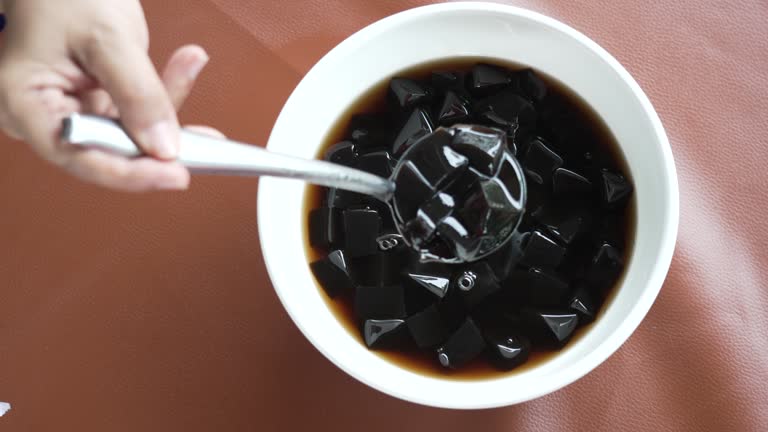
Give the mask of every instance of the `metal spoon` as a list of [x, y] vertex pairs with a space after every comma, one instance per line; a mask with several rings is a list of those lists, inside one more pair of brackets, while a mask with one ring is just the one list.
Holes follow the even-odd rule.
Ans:
[[[324, 161], [304, 159], [275, 153], [259, 147], [225, 139], [208, 136], [194, 132], [183, 130], [181, 134], [181, 144], [178, 160], [193, 172], [213, 174], [259, 176], [272, 176], [299, 179], [313, 184], [352, 191], [372, 196], [382, 201], [389, 202], [396, 187], [392, 181], [363, 171]], [[62, 139], [71, 144], [86, 147], [98, 147], [128, 157], [140, 156], [142, 152], [118, 122], [106, 118], [88, 115], [73, 114], [63, 120]]]
[[[456, 125], [452, 131], [441, 128], [415, 142], [400, 158], [390, 180], [363, 171], [324, 161], [303, 159], [275, 153], [255, 146], [187, 131], [181, 131], [181, 144], [178, 160], [192, 171], [213, 174], [284, 177], [302, 180], [310, 183], [369, 195], [386, 203], [395, 218], [397, 230], [403, 241], [419, 251], [422, 261], [434, 261], [446, 263], [470, 262], [486, 257], [502, 247], [514, 234], [524, 212], [527, 192], [522, 168], [506, 146], [506, 135], [503, 131], [465, 125]], [[409, 158], [420, 149], [441, 149], [442, 155], [434, 154], [424, 162], [433, 169], [451, 171], [451, 164], [467, 164], [468, 159], [445, 145], [431, 146], [429, 140], [450, 140], [458, 129], [471, 132], [463, 147], [471, 153], [488, 151], [486, 138], [492, 141], [496, 172], [483, 175], [480, 203], [488, 208], [484, 212], [481, 208], [475, 219], [462, 222], [445, 214], [437, 221], [434, 214], [418, 213], [415, 219], [401, 217], [399, 199], [395, 194], [396, 185], [401, 168], [410, 163]], [[105, 118], [74, 113], [63, 121], [62, 139], [70, 144], [87, 147], [96, 147], [129, 157], [141, 156], [142, 152], [118, 122]], [[419, 244], [433, 238], [437, 224], [442, 221], [447, 225], [442, 236], [454, 252], [436, 252]], [[454, 207], [454, 198], [434, 189], [442, 201], [438, 205]], [[404, 192], [415, 185], [403, 183]], [[478, 213], [477, 200], [472, 212]], [[410, 222], [417, 223], [410, 228], [407, 226]]]

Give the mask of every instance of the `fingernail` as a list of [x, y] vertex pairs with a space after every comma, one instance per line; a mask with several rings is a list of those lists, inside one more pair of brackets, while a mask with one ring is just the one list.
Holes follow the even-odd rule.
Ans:
[[172, 159], [176, 157], [178, 152], [177, 147], [170, 123], [166, 121], [161, 121], [146, 129], [140, 133], [138, 138], [143, 145], [147, 146], [153, 150], [155, 156], [165, 159]]
[[187, 71], [189, 75], [189, 79], [193, 81], [197, 78], [200, 73], [207, 64], [209, 60], [208, 54], [204, 54], [204, 56], [195, 60], [189, 67], [188, 71]]

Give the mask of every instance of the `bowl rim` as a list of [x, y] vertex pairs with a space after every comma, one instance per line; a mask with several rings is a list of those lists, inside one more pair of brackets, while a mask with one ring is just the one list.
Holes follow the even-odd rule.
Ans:
[[[348, 367], [324, 346], [314, 340], [309, 330], [302, 325], [295, 309], [286, 299], [274, 283], [274, 273], [285, 266], [273, 261], [266, 247], [261, 250], [271, 282], [283, 306], [293, 322], [312, 345], [334, 364], [346, 373], [364, 384], [397, 398], [427, 406], [456, 409], [482, 409], [506, 406], [531, 400], [553, 392], [574, 382], [597, 367], [616, 351], [632, 334], [646, 315], [659, 293], [670, 266], [676, 243], [679, 220], [679, 185], [673, 155], [669, 141], [660, 119], [647, 96], [626, 69], [610, 54], [590, 38], [566, 24], [548, 16], [520, 7], [488, 2], [453, 2], [422, 6], [406, 10], [384, 18], [369, 25], [353, 34], [337, 45], [317, 62], [307, 73], [305, 77], [326, 64], [332, 62], [350, 46], [357, 44], [360, 40], [398, 23], [438, 12], [477, 11], [488, 11], [512, 15], [532, 21], [564, 34], [574, 39], [595, 54], [613, 70], [629, 88], [647, 116], [659, 145], [664, 166], [658, 168], [667, 174], [664, 188], [668, 190], [664, 206], [666, 210], [663, 218], [667, 223], [661, 227], [661, 246], [653, 269], [641, 294], [630, 312], [617, 328], [594, 348], [582, 361], [567, 374], [567, 378], [553, 384], [538, 386], [523, 397], [493, 401], [460, 403], [443, 399], [439, 400], [417, 397], [373, 381], [366, 376]], [[265, 220], [270, 208], [263, 198], [264, 192], [273, 186], [272, 179], [266, 178], [260, 181], [258, 190], [257, 217], [259, 221]], [[289, 105], [302, 87], [303, 78], [286, 101], [284, 107]], [[263, 223], [258, 223], [260, 241], [264, 239], [267, 228]], [[280, 124], [286, 112], [282, 109], [275, 124]], [[267, 149], [273, 144], [274, 128], [268, 142]], [[446, 380], [451, 383], [466, 384], [471, 382]]]

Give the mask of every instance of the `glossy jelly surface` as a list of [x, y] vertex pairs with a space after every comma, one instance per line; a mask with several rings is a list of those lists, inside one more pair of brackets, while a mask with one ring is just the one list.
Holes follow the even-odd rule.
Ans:
[[[490, 59], [463, 58], [426, 64], [400, 73], [370, 90], [341, 116], [327, 139], [319, 157], [381, 175], [393, 173], [398, 187], [393, 201], [396, 212], [372, 198], [349, 192], [309, 186], [305, 207], [308, 263], [334, 314], [363, 345], [402, 367], [424, 374], [461, 379], [483, 379], [531, 367], [563, 350], [595, 321], [612, 298], [630, 258], [635, 229], [633, 185], [618, 145], [600, 118], [582, 99], [557, 81], [532, 70]], [[430, 255], [476, 257], [481, 249], [493, 247], [494, 253], [459, 264], [427, 262]], [[489, 227], [507, 227], [502, 245], [483, 238]]]

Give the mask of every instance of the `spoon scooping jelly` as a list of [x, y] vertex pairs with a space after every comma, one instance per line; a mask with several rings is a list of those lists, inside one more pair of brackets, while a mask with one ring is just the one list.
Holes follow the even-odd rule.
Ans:
[[[521, 166], [508, 150], [505, 132], [482, 126], [456, 125], [450, 128], [439, 128], [408, 145], [389, 178], [326, 161], [307, 160], [274, 153], [258, 147], [186, 131], [182, 132], [179, 161], [193, 171], [216, 174], [243, 175], [267, 175], [300, 179], [315, 184], [347, 190], [372, 196], [384, 202], [394, 216], [397, 230], [407, 244], [418, 251], [421, 260], [446, 263], [472, 262], [487, 256], [500, 248], [511, 237], [523, 216], [526, 193], [525, 181]], [[140, 156], [141, 152], [121, 126], [113, 120], [91, 116], [74, 114], [63, 121], [62, 140], [74, 145], [98, 147], [130, 157]]]
[[526, 197], [526, 189], [523, 171], [519, 163], [507, 149], [506, 134], [498, 130], [480, 126], [458, 125], [450, 128], [439, 128], [414, 143], [403, 155], [394, 171], [392, 178], [396, 186], [392, 203], [396, 224], [404, 239], [411, 247], [419, 251], [421, 261], [435, 261], [447, 263], [473, 262], [487, 256], [502, 247], [514, 232], [523, 216]]

